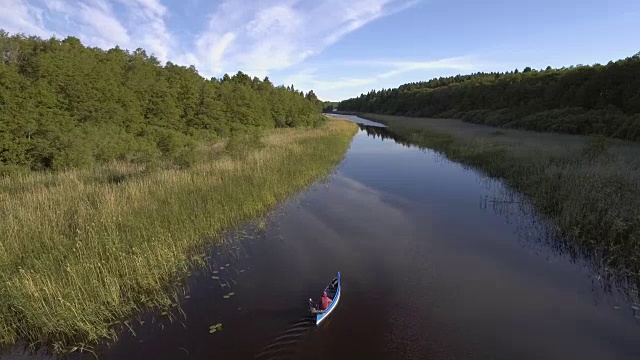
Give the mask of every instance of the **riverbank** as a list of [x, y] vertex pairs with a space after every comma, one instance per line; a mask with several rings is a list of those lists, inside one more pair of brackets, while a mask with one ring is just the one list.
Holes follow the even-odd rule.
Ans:
[[554, 220], [559, 232], [570, 241], [594, 252], [606, 271], [619, 270], [624, 274], [636, 277], [640, 274], [640, 144], [598, 137], [577, 136], [504, 129], [466, 123], [459, 120], [416, 118], [370, 114], [358, 114], [363, 118], [383, 123], [403, 141], [437, 150], [453, 160], [477, 168], [491, 176], [503, 179], [508, 186], [526, 195], [537, 209]]
[[124, 323], [133, 314], [145, 308], [171, 306], [176, 299], [170, 285], [187, 274], [192, 265], [203, 261], [198, 250], [215, 241], [223, 232], [263, 213], [280, 201], [329, 172], [342, 158], [357, 130], [355, 124], [340, 120], [333, 120], [318, 128], [276, 129], [259, 136], [233, 138], [226, 144], [221, 143], [201, 148], [203, 158], [190, 169], [171, 168], [157, 169], [141, 166], [117, 164], [95, 170], [17, 175], [0, 179], [0, 345], [6, 347], [23, 340], [35, 347], [50, 345], [59, 353], [89, 346], [97, 341], [115, 339], [114, 325]]

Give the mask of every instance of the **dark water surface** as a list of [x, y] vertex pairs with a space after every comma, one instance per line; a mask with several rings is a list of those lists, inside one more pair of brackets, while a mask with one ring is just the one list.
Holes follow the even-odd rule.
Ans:
[[[238, 256], [222, 260], [214, 251], [215, 265], [189, 279], [189, 290], [182, 306], [185, 314], [170, 322], [165, 316], [133, 327], [139, 336], [126, 335], [101, 356], [105, 359], [250, 359], [263, 352], [260, 358], [341, 359], [640, 359], [640, 324], [628, 296], [609, 286], [581, 260], [547, 238], [548, 230], [519, 199], [506, 191], [500, 184], [428, 150], [404, 146], [391, 140], [367, 135], [375, 131], [363, 129], [356, 135], [343, 163], [328, 180], [317, 184], [278, 208], [263, 226], [259, 226], [232, 242]], [[329, 319], [318, 328], [305, 319], [307, 298], [316, 297], [338, 269], [344, 278], [341, 302]], [[209, 326], [222, 322], [224, 330], [210, 335]]]

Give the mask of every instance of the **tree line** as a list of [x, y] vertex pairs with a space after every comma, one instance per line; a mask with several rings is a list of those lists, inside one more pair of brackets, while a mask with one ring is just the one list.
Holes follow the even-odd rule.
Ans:
[[0, 29], [0, 173], [21, 169], [52, 170], [90, 166], [115, 160], [147, 162], [156, 159], [184, 159], [191, 155], [198, 141], [222, 137], [252, 129], [305, 126], [316, 126], [324, 120], [321, 114], [323, 104], [312, 91], [305, 94], [291, 86], [274, 86], [268, 78], [261, 80], [239, 72], [235, 75], [204, 79], [193, 66], [187, 67], [167, 62], [164, 66], [153, 56], [140, 49], [128, 51], [116, 47], [108, 50], [85, 47], [77, 38], [69, 37], [63, 40], [54, 38], [46, 39], [18, 34], [13, 36]]
[[557, 69], [549, 68], [538, 70], [527, 67], [522, 71], [479, 73], [436, 78], [431, 80], [406, 84], [393, 89], [373, 90], [356, 98], [345, 100], [339, 103], [338, 110], [418, 117], [455, 118], [474, 123], [510, 128], [578, 134], [601, 135], [640, 142], [640, 53], [633, 56], [603, 65], [597, 64], [590, 66], [580, 65]]
[[324, 101], [322, 107], [322, 112], [325, 113], [330, 113], [334, 111], [334, 108], [336, 108], [338, 104], [338, 102], [326, 101]]

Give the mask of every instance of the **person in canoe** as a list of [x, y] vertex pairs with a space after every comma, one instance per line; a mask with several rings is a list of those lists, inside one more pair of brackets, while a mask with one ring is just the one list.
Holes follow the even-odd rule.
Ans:
[[319, 310], [323, 311], [327, 309], [331, 303], [332, 301], [333, 300], [328, 297], [326, 292], [323, 292], [322, 296], [318, 305], [319, 305]]
[[314, 314], [322, 313], [328, 309], [333, 300], [333, 299], [329, 297], [327, 291], [333, 296], [334, 296], [336, 292], [339, 287], [339, 280], [340, 279], [336, 278], [329, 284], [323, 293], [319, 301], [316, 303], [313, 299], [309, 298], [309, 302], [310, 312]]

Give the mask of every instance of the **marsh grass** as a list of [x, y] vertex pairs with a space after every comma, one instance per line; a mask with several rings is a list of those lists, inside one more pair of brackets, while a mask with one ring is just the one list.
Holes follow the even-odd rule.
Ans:
[[329, 172], [341, 159], [357, 129], [351, 122], [334, 120], [317, 129], [278, 129], [261, 135], [260, 146], [246, 143], [256, 138], [231, 139], [228, 144], [201, 145], [199, 158], [188, 169], [176, 166], [150, 168], [140, 165], [120, 163], [94, 170], [20, 174], [0, 179], [0, 345], [7, 346], [23, 340], [36, 347], [51, 345], [58, 352], [116, 338], [115, 327], [137, 312], [149, 308], [168, 308], [176, 300], [169, 287], [186, 274], [194, 263], [202, 262], [201, 249], [217, 239], [226, 230], [263, 213], [279, 201]]
[[250, 130], [245, 130], [232, 134], [225, 145], [225, 150], [228, 155], [236, 159], [242, 159], [255, 150], [264, 146], [264, 141], [263, 139], [264, 135], [260, 129], [248, 129]]
[[443, 153], [449, 158], [480, 170], [490, 176], [503, 179], [508, 186], [527, 196], [536, 209], [553, 220], [559, 231], [567, 240], [593, 252], [600, 258], [603, 269], [638, 278], [640, 274], [640, 144], [621, 141], [600, 136], [593, 137], [530, 132], [518, 130], [500, 129], [499, 137], [492, 127], [464, 123], [458, 120], [436, 119], [421, 119], [360, 113], [361, 117], [386, 124], [399, 139], [408, 143], [434, 149]]

